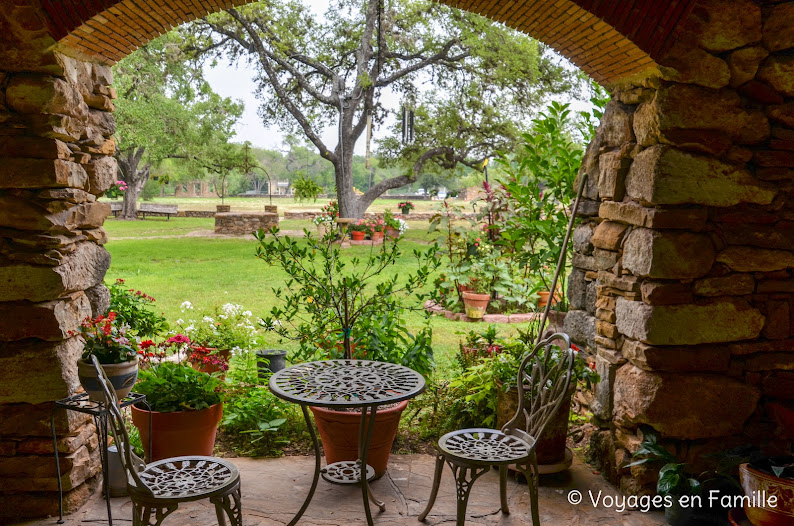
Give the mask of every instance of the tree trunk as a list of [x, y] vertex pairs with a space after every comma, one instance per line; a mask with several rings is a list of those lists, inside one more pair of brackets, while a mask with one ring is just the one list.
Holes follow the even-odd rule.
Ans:
[[137, 201], [149, 177], [150, 169], [150, 164], [146, 164], [142, 169], [138, 168], [145, 149], [141, 147], [139, 148], [132, 148], [117, 154], [119, 178], [127, 183], [127, 190], [124, 194], [123, 199], [122, 211], [119, 217], [128, 220], [137, 220]]
[[[360, 209], [359, 202], [354, 190], [352, 167], [353, 153], [353, 147], [346, 145], [344, 153], [344, 157], [338, 156], [339, 161], [334, 163], [336, 188], [339, 207], [339, 218], [353, 218], [358, 219], [362, 218], [366, 208]], [[337, 147], [337, 154], [340, 152]]]

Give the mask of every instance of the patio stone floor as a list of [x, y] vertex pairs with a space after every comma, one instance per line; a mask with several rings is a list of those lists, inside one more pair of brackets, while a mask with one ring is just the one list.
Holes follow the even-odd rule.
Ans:
[[[621, 493], [575, 456], [572, 468], [563, 474], [542, 476], [539, 502], [541, 522], [545, 525], [584, 526], [596, 525], [613, 526], [653, 526], [665, 524], [663, 512], [623, 511], [592, 505], [587, 492], [618, 497]], [[313, 457], [292, 457], [273, 459], [234, 458], [230, 460], [240, 469], [242, 480], [243, 514], [245, 526], [285, 525], [299, 508], [309, 488], [313, 471]], [[379, 526], [418, 526], [417, 517], [426, 504], [432, 481], [434, 456], [415, 454], [411, 455], [392, 455], [388, 474], [372, 483], [373, 492], [387, 504], [387, 510], [381, 514], [373, 505], [374, 523]], [[468, 508], [466, 525], [530, 526], [528, 487], [510, 476], [508, 490], [511, 515], [504, 515], [499, 511], [498, 472], [492, 471], [480, 478], [474, 486]], [[312, 502], [299, 524], [309, 526], [331, 526], [351, 524], [366, 524], [360, 490], [356, 487], [332, 485], [321, 479]], [[428, 526], [455, 524], [455, 489], [451, 472], [446, 466], [441, 487], [434, 509], [426, 519]], [[207, 499], [196, 503], [184, 504], [164, 521], [164, 525], [217, 525], [214, 508]], [[104, 499], [97, 493], [81, 510], [65, 518], [65, 524], [71, 526], [107, 523]], [[131, 524], [131, 504], [126, 498], [113, 498], [112, 503], [114, 524]], [[585, 496], [580, 504], [572, 505], [566, 500], [570, 490], [579, 490]], [[31, 526], [55, 525], [58, 517], [23, 523]]]

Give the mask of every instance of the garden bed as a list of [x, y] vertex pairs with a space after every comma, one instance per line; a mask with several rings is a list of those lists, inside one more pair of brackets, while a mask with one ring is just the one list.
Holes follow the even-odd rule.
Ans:
[[[454, 321], [475, 322], [495, 323], [510, 324], [527, 323], [542, 319], [542, 313], [532, 312], [527, 313], [503, 314], [486, 314], [480, 319], [475, 319], [467, 317], [464, 313], [453, 312], [446, 309], [432, 300], [427, 300], [424, 307], [426, 311], [446, 318]], [[550, 311], [548, 317], [550, 326], [556, 326], [561, 327], [566, 313], [557, 311]]]

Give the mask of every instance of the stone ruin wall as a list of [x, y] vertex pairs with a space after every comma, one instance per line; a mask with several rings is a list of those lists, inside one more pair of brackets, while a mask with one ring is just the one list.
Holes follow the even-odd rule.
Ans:
[[277, 227], [279, 222], [277, 213], [265, 212], [226, 212], [215, 214], [215, 233], [219, 234], [242, 235], [249, 235], [261, 229], [268, 231], [274, 227]]
[[[102, 225], [111, 207], [96, 200], [116, 179], [113, 105], [114, 93], [111, 69], [25, 48], [24, 41], [38, 45], [46, 39], [46, 31], [31, 10], [19, 2], [11, 7], [3, 38], [20, 40], [16, 55], [3, 57], [4, 68], [0, 68], [0, 279], [0, 481], [0, 519], [57, 514], [57, 482], [50, 428], [51, 401], [73, 394], [78, 387], [76, 364], [83, 344], [70, 334], [86, 316], [107, 309], [109, 294], [102, 282], [111, 258], [102, 245], [108, 240]], [[82, 503], [89, 495], [100, 468], [95, 427], [87, 415], [62, 411], [55, 414], [66, 511]]]
[[775, 426], [768, 413], [768, 403], [794, 401], [794, 278], [794, 206], [790, 198], [794, 181], [794, 2], [710, 1], [699, 2], [676, 44], [660, 62], [661, 76], [616, 89], [594, 140], [588, 147], [581, 172], [589, 175], [580, 213], [583, 219], [574, 232], [573, 270], [568, 287], [571, 309], [565, 320], [565, 330], [594, 353], [601, 378], [591, 407], [598, 429], [592, 437], [590, 452], [608, 477], [630, 494], [655, 488], [656, 474], [642, 466], [625, 468], [641, 440], [640, 424], [652, 426], [681, 460], [703, 466], [705, 454], [741, 444], [775, 442]]

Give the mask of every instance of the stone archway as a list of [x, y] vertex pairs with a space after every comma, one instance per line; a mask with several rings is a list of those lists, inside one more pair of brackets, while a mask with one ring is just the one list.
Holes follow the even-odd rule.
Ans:
[[[680, 443], [687, 458], [696, 458], [703, 447], [740, 439], [757, 441], [772, 429], [763, 409], [766, 401], [791, 399], [794, 366], [791, 323], [794, 212], [787, 203], [794, 172], [794, 68], [791, 57], [794, 1], [568, 0], [451, 1], [447, 3], [495, 18], [545, 41], [613, 91], [613, 97], [582, 169], [589, 175], [582, 225], [577, 229], [568, 331], [597, 354], [601, 378], [594, 410], [601, 428], [594, 442], [611, 478], [634, 492], [649, 478], [643, 472], [624, 470], [626, 455], [638, 444], [637, 426], [645, 422]], [[81, 348], [68, 334], [85, 315], [108, 304], [101, 282], [109, 263], [102, 223], [110, 210], [95, 200], [115, 178], [112, 76], [108, 66], [150, 39], [176, 25], [246, 1], [196, 0], [62, 0], [16, 0], [0, 17], [0, 191], [0, 248], [0, 478], [0, 518], [53, 514], [55, 479], [48, 425], [52, 400], [71, 394], [77, 386], [74, 363]], [[98, 468], [93, 425], [72, 413], [57, 416], [68, 507], [84, 501]]]

